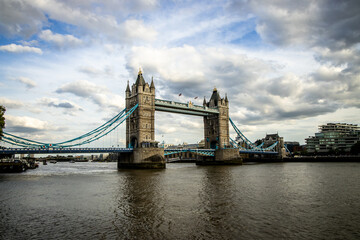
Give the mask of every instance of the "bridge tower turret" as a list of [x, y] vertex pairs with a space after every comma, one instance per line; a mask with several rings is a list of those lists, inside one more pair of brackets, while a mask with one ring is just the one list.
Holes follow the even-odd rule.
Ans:
[[230, 146], [229, 141], [229, 102], [227, 96], [225, 98], [221, 98], [216, 88], [214, 88], [211, 98], [207, 103], [205, 99], [203, 105], [210, 108], [217, 108], [220, 114], [216, 115], [212, 115], [204, 117], [204, 128], [205, 144], [205, 148], [212, 148], [221, 149], [226, 148]]

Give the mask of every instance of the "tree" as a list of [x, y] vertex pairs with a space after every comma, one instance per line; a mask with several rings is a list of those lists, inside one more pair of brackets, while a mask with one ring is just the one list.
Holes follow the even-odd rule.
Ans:
[[3, 136], [3, 128], [5, 128], [5, 119], [4, 114], [6, 110], [6, 108], [0, 105], [0, 141], [2, 136]]

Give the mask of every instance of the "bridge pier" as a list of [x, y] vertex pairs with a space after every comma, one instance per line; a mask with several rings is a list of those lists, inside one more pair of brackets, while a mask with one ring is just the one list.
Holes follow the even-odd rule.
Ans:
[[242, 165], [243, 161], [241, 157], [238, 149], [234, 149], [231, 148], [227, 149], [219, 149], [215, 150], [214, 157], [206, 156], [205, 156], [200, 160], [196, 161], [196, 165]]
[[118, 158], [118, 169], [164, 169], [165, 167], [164, 149], [162, 148], [157, 148], [153, 147], [155, 148], [137, 148], [132, 152], [119, 153]]

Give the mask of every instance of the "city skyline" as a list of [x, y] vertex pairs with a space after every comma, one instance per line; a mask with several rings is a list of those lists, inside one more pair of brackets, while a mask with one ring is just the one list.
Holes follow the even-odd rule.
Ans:
[[[242, 132], [252, 141], [263, 138], [268, 133], [278, 133], [287, 141], [297, 141], [303, 144], [306, 138], [317, 132], [318, 126], [331, 122], [341, 122], [359, 124], [360, 109], [360, 53], [360, 14], [360, 3], [356, 1], [303, 1], [299, 2], [233, 1], [157, 1], [105, 2], [93, 0], [89, 1], [56, 1], [0, 0], [0, 105], [6, 106], [6, 132], [35, 140], [53, 142], [65, 140], [78, 136], [99, 126], [125, 108], [125, 91], [127, 82], [134, 84], [140, 66], [147, 83], [153, 76], [156, 89], [156, 98], [181, 102], [191, 102], [201, 106], [205, 95], [208, 101], [215, 86], [223, 97], [228, 96], [230, 105], [230, 116]], [[156, 112], [155, 121], [155, 140], [178, 144], [184, 142], [195, 143], [203, 138], [203, 118]], [[125, 127], [121, 126], [118, 139], [120, 143], [125, 143]], [[230, 136], [236, 133], [230, 129]]]

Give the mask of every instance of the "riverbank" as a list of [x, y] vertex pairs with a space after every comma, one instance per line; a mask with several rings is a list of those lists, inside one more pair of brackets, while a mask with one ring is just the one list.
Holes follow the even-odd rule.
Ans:
[[246, 158], [242, 161], [247, 162], [261, 162], [265, 163], [274, 162], [360, 162], [360, 156], [300, 156], [296, 157], [286, 157], [281, 159], [271, 158]]
[[[263, 163], [284, 162], [360, 162], [360, 156], [299, 156], [297, 157], [286, 157], [282, 159], [274, 158], [275, 157], [267, 158], [256, 158], [258, 157], [250, 158], [244, 158], [243, 161], [244, 163], [259, 162]], [[167, 159], [167, 163], [195, 163], [197, 159], [186, 158], [188, 159], [171, 158], [173, 159]]]

